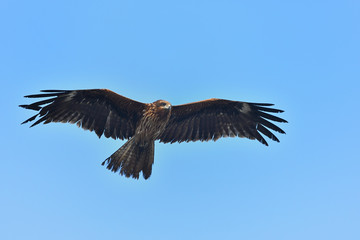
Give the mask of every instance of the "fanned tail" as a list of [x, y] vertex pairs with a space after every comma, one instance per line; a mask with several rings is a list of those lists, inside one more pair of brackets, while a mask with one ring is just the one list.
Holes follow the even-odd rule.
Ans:
[[121, 147], [102, 163], [102, 165], [107, 164], [107, 169], [116, 172], [120, 170], [120, 174], [128, 177], [132, 177], [138, 179], [141, 171], [143, 172], [143, 176], [146, 180], [150, 177], [152, 169], [152, 165], [154, 161], [154, 140], [144, 145], [137, 142], [135, 138], [131, 138]]

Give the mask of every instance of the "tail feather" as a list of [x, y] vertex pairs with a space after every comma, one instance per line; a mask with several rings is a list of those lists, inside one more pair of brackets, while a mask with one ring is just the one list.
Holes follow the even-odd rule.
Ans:
[[144, 178], [147, 179], [150, 177], [152, 170], [152, 166], [154, 162], [154, 142], [152, 141], [148, 146], [144, 147], [140, 147], [139, 151], [140, 153], [140, 155], [138, 161], [135, 166], [134, 171], [137, 175], [137, 179], [139, 177], [138, 175], [141, 170]]
[[107, 169], [115, 172], [119, 171], [121, 175], [125, 175], [127, 177], [132, 177], [138, 179], [141, 171], [143, 172], [143, 177], [146, 179], [150, 177], [152, 169], [152, 165], [154, 161], [154, 143], [153, 141], [144, 146], [138, 143], [135, 138], [131, 138], [120, 148], [102, 163], [102, 165], [107, 164]]
[[148, 154], [144, 155], [145, 157], [145, 159], [142, 170], [143, 171], [143, 175], [145, 179], [149, 178], [152, 172], [152, 166], [154, 162], [154, 142], [152, 142], [151, 145], [152, 145], [149, 149], [149, 150]]

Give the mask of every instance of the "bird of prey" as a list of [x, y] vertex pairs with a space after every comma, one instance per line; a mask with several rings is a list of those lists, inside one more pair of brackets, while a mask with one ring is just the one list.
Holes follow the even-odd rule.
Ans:
[[286, 132], [268, 120], [286, 123], [284, 119], [268, 114], [284, 112], [282, 110], [271, 108], [273, 104], [263, 103], [253, 103], [227, 100], [215, 98], [181, 105], [172, 106], [168, 101], [158, 100], [152, 103], [143, 103], [127, 98], [107, 89], [89, 89], [87, 90], [41, 90], [42, 94], [27, 95], [26, 98], [45, 98], [39, 101], [26, 105], [19, 106], [39, 112], [22, 123], [34, 121], [31, 127], [41, 123], [59, 122], [76, 124], [86, 130], [94, 131], [99, 138], [103, 135], [108, 138], [129, 140], [101, 164], [106, 165], [108, 169], [114, 172], [119, 171], [121, 175], [138, 179], [141, 171], [145, 180], [150, 177], [154, 160], [154, 141], [158, 140], [164, 143], [217, 140], [221, 137], [243, 137], [257, 140], [267, 146], [267, 142], [261, 134], [279, 143], [278, 139], [270, 130], [282, 133]]

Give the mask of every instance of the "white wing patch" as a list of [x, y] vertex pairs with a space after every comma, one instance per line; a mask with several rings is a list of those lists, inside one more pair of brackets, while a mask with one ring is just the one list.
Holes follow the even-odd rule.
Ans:
[[74, 96], [75, 96], [77, 92], [75, 91], [71, 91], [73, 92], [68, 93], [65, 99], [63, 100], [67, 102], [72, 100]]
[[249, 105], [250, 104], [244, 103], [243, 102], [243, 106], [240, 110], [241, 112], [246, 114], [247, 113], [251, 111], [251, 109]]

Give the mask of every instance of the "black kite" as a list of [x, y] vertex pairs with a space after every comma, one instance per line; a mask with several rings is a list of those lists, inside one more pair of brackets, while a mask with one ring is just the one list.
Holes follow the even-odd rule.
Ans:
[[251, 139], [256, 139], [263, 144], [268, 145], [261, 133], [273, 140], [279, 142], [278, 138], [268, 129], [281, 133], [286, 133], [268, 120], [279, 122], [287, 122], [285, 120], [267, 113], [279, 113], [284, 111], [268, 107], [274, 104], [262, 103], [253, 103], [216, 99], [212, 99], [180, 105], [172, 106], [168, 101], [160, 100], [147, 104], [135, 101], [105, 89], [93, 89], [89, 90], [43, 90], [41, 94], [24, 96], [28, 98], [44, 98], [46, 99], [27, 105], [20, 105], [20, 107], [37, 111], [37, 114], [22, 123], [30, 122], [39, 117], [31, 127], [41, 123], [59, 122], [76, 124], [84, 129], [95, 131], [99, 138], [103, 135], [108, 138], [130, 139], [101, 164], [107, 164], [107, 168], [115, 173], [120, 169], [120, 174], [138, 179], [141, 170], [145, 179], [150, 177], [154, 160], [154, 140], [166, 143], [216, 140], [221, 137], [245, 137]]

